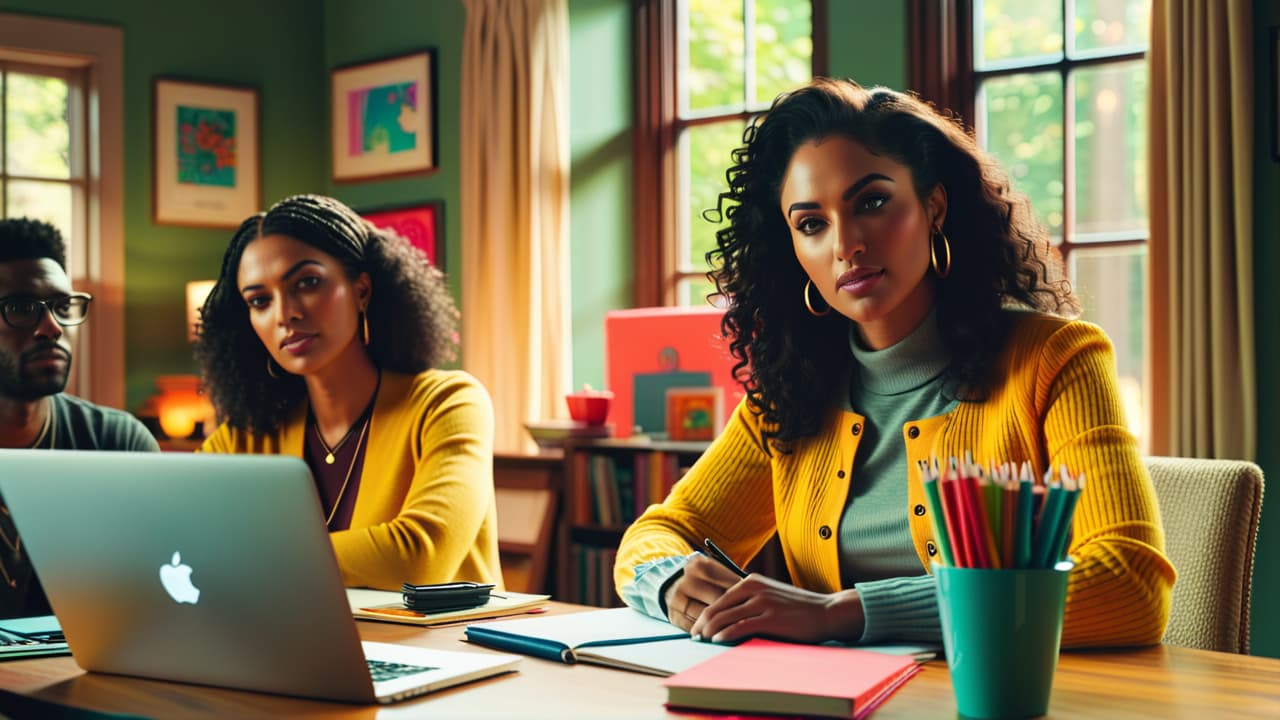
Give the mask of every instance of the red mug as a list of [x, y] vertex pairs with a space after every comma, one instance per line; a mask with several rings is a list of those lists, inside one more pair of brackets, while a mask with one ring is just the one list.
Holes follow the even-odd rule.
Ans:
[[570, 393], [565, 396], [571, 419], [591, 425], [601, 425], [606, 421], [614, 394], [610, 391], [604, 390], [585, 390]]

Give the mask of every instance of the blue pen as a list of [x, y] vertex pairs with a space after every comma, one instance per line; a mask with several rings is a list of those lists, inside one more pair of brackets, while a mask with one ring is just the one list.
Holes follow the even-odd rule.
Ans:
[[713, 542], [711, 538], [705, 538], [703, 542], [713, 557], [726, 567], [733, 571], [741, 578], [746, 578], [748, 574], [730, 558]]

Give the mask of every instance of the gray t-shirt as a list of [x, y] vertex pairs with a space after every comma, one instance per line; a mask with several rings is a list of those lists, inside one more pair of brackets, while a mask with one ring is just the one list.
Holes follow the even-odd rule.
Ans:
[[[44, 449], [159, 451], [158, 443], [143, 424], [129, 413], [97, 405], [73, 396], [59, 394], [53, 396], [54, 422], [50, 432], [36, 447]], [[0, 576], [0, 619], [51, 613], [47, 599], [32, 567], [8, 509], [0, 496], [0, 564], [4, 571]]]

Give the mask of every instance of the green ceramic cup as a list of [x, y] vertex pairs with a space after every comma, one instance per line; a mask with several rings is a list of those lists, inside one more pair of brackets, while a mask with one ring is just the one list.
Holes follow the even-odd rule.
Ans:
[[1026, 718], [1047, 713], [1059, 651], [1067, 582], [1072, 562], [1060, 562], [1054, 569], [1018, 570], [972, 569], [934, 566], [945, 650], [959, 714], [974, 718]]

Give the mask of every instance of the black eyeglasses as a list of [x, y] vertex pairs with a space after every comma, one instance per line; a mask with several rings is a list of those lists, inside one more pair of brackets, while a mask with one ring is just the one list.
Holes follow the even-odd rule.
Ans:
[[8, 325], [16, 329], [30, 329], [39, 324], [46, 309], [51, 312], [56, 322], [63, 327], [79, 325], [86, 320], [92, 296], [85, 293], [75, 293], [50, 300], [42, 300], [29, 296], [8, 296], [0, 299], [0, 314]]

